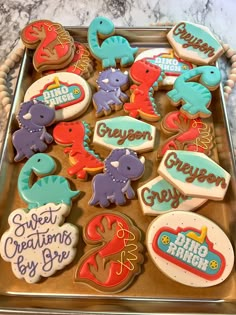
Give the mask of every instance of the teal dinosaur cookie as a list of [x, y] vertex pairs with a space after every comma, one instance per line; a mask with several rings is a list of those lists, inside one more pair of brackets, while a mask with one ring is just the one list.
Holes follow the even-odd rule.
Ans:
[[[219, 69], [213, 66], [201, 66], [188, 71], [183, 74], [177, 78], [174, 84], [174, 88], [170, 91], [167, 94], [171, 101], [174, 106], [183, 105], [180, 110], [187, 116], [191, 119], [196, 119], [194, 118], [200, 117], [204, 118], [210, 116], [211, 112], [208, 108], [211, 102], [212, 96], [210, 91], [215, 90], [219, 86], [221, 79], [221, 75]], [[193, 82], [191, 81], [198, 79], [199, 83], [197, 82]]]
[[[112, 21], [107, 18], [99, 16], [92, 21], [89, 27], [88, 32], [88, 40], [89, 48], [93, 56], [98, 59], [102, 61], [102, 67], [105, 68], [112, 67], [116, 67], [117, 60], [120, 60], [120, 65], [124, 67], [128, 66], [134, 62], [134, 55], [138, 50], [138, 48], [132, 48], [129, 43], [124, 37], [120, 36], [111, 36], [114, 32], [114, 25]], [[103, 41], [100, 46], [99, 40], [99, 36], [102, 38], [110, 36]]]
[[[71, 199], [76, 197], [81, 191], [73, 191], [70, 189], [68, 181], [64, 177], [56, 175], [48, 175], [53, 173], [56, 167], [54, 159], [48, 155], [42, 153], [38, 153], [31, 157], [25, 164], [21, 170], [18, 180], [18, 187], [19, 193], [22, 199], [28, 204], [28, 208], [30, 209], [39, 207], [51, 202], [56, 204], [58, 203], [71, 204]], [[31, 176], [34, 174], [43, 178], [38, 179], [32, 186], [30, 184], [31, 180]]]

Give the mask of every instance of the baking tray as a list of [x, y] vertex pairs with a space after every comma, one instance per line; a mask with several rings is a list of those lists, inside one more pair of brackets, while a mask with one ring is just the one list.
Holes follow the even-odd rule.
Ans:
[[[70, 178], [72, 189], [77, 188], [84, 192], [80, 198], [73, 202], [71, 213], [65, 221], [75, 223], [80, 229], [80, 237], [77, 256], [70, 265], [53, 276], [35, 284], [28, 284], [23, 280], [16, 279], [11, 270], [11, 264], [0, 259], [0, 314], [113, 314], [186, 313], [231, 314], [236, 313], [236, 280], [235, 267], [228, 279], [221, 284], [208, 288], [192, 288], [178, 283], [168, 278], [154, 266], [146, 251], [141, 273], [125, 291], [115, 294], [105, 294], [98, 292], [82, 283], [77, 283], [73, 281], [79, 258], [83, 255], [84, 245], [82, 239], [82, 228], [88, 216], [105, 210], [88, 206], [88, 201], [91, 196], [88, 192], [91, 186], [91, 182], [81, 182]], [[212, 219], [226, 232], [235, 248], [236, 236], [236, 198], [235, 163], [225, 103], [223, 97], [223, 91], [222, 86], [212, 93], [213, 97], [211, 107], [213, 114], [209, 122], [213, 125], [215, 136], [215, 146], [213, 150], [213, 158], [232, 175], [231, 183], [224, 200], [219, 202], [209, 201], [196, 212]], [[25, 207], [25, 203], [20, 199], [17, 190], [17, 181], [19, 172], [23, 163], [13, 163], [14, 152], [11, 142], [11, 135], [18, 127], [16, 120], [16, 113], [27, 89], [37, 76], [32, 66], [32, 51], [26, 50], [23, 59], [5, 135], [5, 140], [2, 148], [0, 164], [0, 202], [1, 234], [8, 229], [7, 217], [15, 208]], [[169, 27], [159, 28], [116, 28], [117, 34], [126, 37], [133, 46], [138, 46], [141, 50], [150, 48], [169, 47], [166, 37]], [[113, 210], [125, 213], [135, 222], [142, 232], [142, 240], [145, 244], [145, 232], [153, 217], [143, 215], [137, 197], [136, 199], [128, 202], [126, 206], [113, 208]], [[158, 164], [155, 151], [159, 143], [164, 140], [160, 137], [153, 152], [145, 153], [146, 161], [146, 169], [143, 177], [132, 186], [136, 189], [157, 176], [157, 170]], [[63, 164], [64, 168], [58, 167], [56, 174], [68, 177], [66, 173], [66, 166], [69, 166], [68, 159], [63, 153], [63, 148], [57, 145], [53, 145], [48, 149], [47, 153], [55, 157], [59, 166]], [[87, 42], [87, 28], [71, 28], [66, 28], [75, 39], [83, 43]], [[164, 92], [159, 91], [155, 96], [163, 115], [174, 108], [169, 106]], [[80, 118], [95, 126], [94, 111], [91, 104], [89, 110]], [[104, 157], [110, 152], [94, 145], [94, 149]], [[95, 92], [95, 82], [96, 72], [92, 76], [88, 81]], [[112, 117], [124, 114], [120, 111], [112, 114]], [[95, 65], [95, 69], [99, 72], [99, 65]], [[158, 129], [160, 123], [153, 123]]]

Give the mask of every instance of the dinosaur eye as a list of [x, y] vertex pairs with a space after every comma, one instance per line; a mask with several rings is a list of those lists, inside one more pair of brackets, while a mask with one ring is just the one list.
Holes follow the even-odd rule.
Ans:
[[68, 128], [70, 129], [67, 131], [72, 132], [72, 128]]
[[147, 69], [146, 72], [147, 73], [150, 71]]
[[127, 166], [127, 170], [131, 170], [131, 167]]
[[116, 82], [119, 82], [119, 79], [116, 79]]
[[212, 74], [214, 74], [214, 71], [209, 72]]
[[100, 24], [104, 23], [102, 22], [104, 21], [100, 21]]
[[38, 159], [37, 162], [41, 162], [41, 159]]
[[43, 115], [39, 115], [41, 116], [39, 117], [43, 119], [45, 117]]

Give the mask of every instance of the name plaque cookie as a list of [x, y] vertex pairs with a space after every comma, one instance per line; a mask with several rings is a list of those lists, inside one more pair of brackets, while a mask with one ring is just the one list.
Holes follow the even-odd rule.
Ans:
[[179, 57], [194, 63], [198, 65], [202, 65], [211, 64], [215, 62], [220, 55], [222, 55], [224, 51], [222, 46], [219, 42], [207, 27], [200, 25], [188, 22], [182, 21], [172, 28], [170, 32], [167, 34], [167, 38], [169, 41], [172, 47], [176, 52]]
[[181, 193], [173, 186], [168, 182], [160, 176], [158, 176], [141, 187], [137, 189], [138, 196], [144, 215], [156, 215], [165, 213], [170, 211], [177, 210], [181, 210], [190, 211], [195, 209], [199, 207], [207, 201], [207, 199], [199, 198], [194, 198], [186, 196]]
[[156, 128], [149, 124], [128, 116], [123, 116], [121, 117], [114, 117], [114, 118], [97, 121], [95, 127], [93, 141], [94, 143], [99, 144], [107, 148], [111, 149], [120, 148], [124, 148], [131, 149], [138, 152], [144, 152], [152, 150], [154, 146], [156, 132]]
[[231, 176], [224, 169], [203, 153], [197, 152], [168, 150], [163, 157], [158, 169], [159, 174], [163, 177], [180, 191], [187, 196], [201, 197], [214, 200], [222, 200], [224, 197], [228, 187]]
[[234, 254], [232, 246], [226, 234], [214, 223], [205, 217], [191, 212], [179, 211], [166, 213], [160, 216], [151, 222], [147, 232], [147, 245], [148, 251], [155, 265], [164, 273], [172, 279], [183, 284], [195, 287], [208, 287], [216, 285], [224, 281], [230, 274], [234, 264]]
[[77, 117], [84, 113], [89, 105], [91, 97], [91, 91], [88, 83], [81, 77], [75, 74], [67, 72], [57, 72], [43, 77], [38, 80], [31, 85], [26, 92], [24, 99], [26, 101], [36, 99], [45, 102], [45, 103], [54, 105], [56, 112], [56, 121], [67, 120]]

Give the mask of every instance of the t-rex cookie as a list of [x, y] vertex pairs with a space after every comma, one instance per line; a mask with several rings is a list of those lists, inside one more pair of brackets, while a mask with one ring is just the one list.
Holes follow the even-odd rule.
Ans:
[[36, 49], [33, 58], [33, 63], [36, 70], [40, 72], [50, 69], [59, 69], [63, 68], [70, 63], [74, 56], [74, 41], [70, 34], [63, 28], [61, 24], [49, 21], [50, 20], [39, 20], [29, 24], [22, 30], [21, 34], [21, 38], [23, 42], [26, 47], [32, 49]]
[[104, 161], [105, 167], [104, 174], [99, 174], [94, 177], [92, 183], [92, 188], [93, 194], [91, 199], [89, 202], [90, 205], [99, 205], [104, 208], [109, 206], [111, 202], [117, 205], [123, 205], [126, 203], [126, 199], [133, 199], [135, 196], [134, 190], [132, 188], [130, 182], [136, 180], [142, 176], [144, 172], [144, 165], [145, 159], [144, 157], [138, 158], [136, 152], [126, 149], [114, 149], [110, 154]]
[[179, 57], [199, 65], [213, 64], [217, 59], [221, 55], [224, 53], [224, 49], [220, 43], [210, 31], [206, 26], [201, 25], [183, 21], [175, 25], [167, 35], [167, 38]]
[[26, 92], [24, 99], [26, 101], [30, 100], [35, 99], [45, 102], [45, 103], [54, 105], [56, 112], [55, 117], [55, 121], [59, 121], [70, 120], [74, 118], [78, 117], [84, 113], [87, 109], [90, 103], [91, 97], [91, 90], [89, 85], [86, 80], [79, 76], [75, 74], [67, 72], [57, 72], [57, 73], [48, 75], [43, 77], [36, 81], [30, 86]]
[[231, 176], [219, 165], [203, 153], [186, 151], [179, 150], [179, 151], [168, 150], [163, 157], [158, 169], [159, 174], [186, 196], [197, 197], [201, 197], [213, 200], [222, 200], [224, 197], [228, 187]]
[[[91, 23], [88, 30], [88, 40], [89, 48], [93, 56], [97, 59], [102, 61], [102, 67], [105, 68], [112, 67], [116, 67], [116, 62], [119, 60], [121, 66], [126, 67], [134, 62], [134, 55], [138, 50], [138, 48], [132, 48], [128, 42], [124, 37], [120, 36], [112, 36], [114, 32], [114, 25], [112, 21], [105, 17], [97, 16]], [[101, 46], [99, 42], [99, 37], [104, 38], [108, 36], [110, 36], [103, 41]]]
[[167, 88], [172, 87], [175, 81], [178, 76], [195, 67], [193, 64], [187, 61], [180, 58], [174, 54], [174, 50], [169, 48], [155, 48], [153, 49], [149, 49], [142, 52], [135, 58], [135, 62], [142, 59], [152, 64], [159, 66], [165, 74], [165, 76], [161, 82], [160, 81], [159, 87], [163, 87]]
[[156, 215], [165, 213], [171, 211], [182, 210], [187, 211], [191, 211], [196, 209], [205, 203], [208, 199], [198, 198], [194, 198], [186, 196], [180, 192], [173, 186], [168, 182], [160, 176], [158, 176], [137, 189], [138, 196], [144, 215]]
[[163, 156], [167, 150], [184, 150], [204, 153], [210, 156], [214, 143], [213, 131], [211, 127], [207, 122], [203, 122], [203, 119], [199, 118], [194, 119], [190, 119], [179, 111], [169, 112], [161, 121], [161, 130], [166, 134], [171, 136], [158, 147], [157, 154], [158, 159], [163, 157]]
[[161, 68], [144, 60], [138, 60], [131, 66], [130, 71], [130, 77], [136, 84], [131, 86], [131, 91], [130, 102], [124, 103], [124, 111], [128, 113], [132, 117], [136, 118], [140, 117], [145, 120], [152, 121], [158, 121], [161, 117], [159, 113], [153, 96], [154, 90], [158, 88], [158, 83], [163, 80], [163, 73]]
[[13, 211], [9, 216], [8, 221], [10, 228], [2, 235], [0, 243], [0, 250], [2, 258], [6, 261], [11, 263], [12, 271], [17, 278], [22, 279], [29, 283], [34, 283], [39, 281], [41, 277], [50, 277], [58, 270], [62, 269], [73, 261], [77, 250], [76, 246], [78, 241], [79, 232], [77, 227], [68, 223], [64, 223], [65, 217], [69, 215], [70, 211], [70, 207], [65, 204], [59, 204], [49, 203], [38, 208], [31, 209], [30, 211], [20, 208]]
[[[182, 105], [180, 110], [187, 116], [191, 119], [199, 117], [205, 118], [211, 115], [211, 112], [208, 108], [211, 102], [212, 97], [210, 91], [215, 90], [219, 86], [221, 79], [221, 74], [219, 69], [213, 66], [203, 66], [192, 69], [186, 72], [176, 79], [173, 90], [169, 91], [167, 94], [171, 101], [174, 106]], [[199, 82], [191, 82], [199, 78]]]
[[89, 125], [87, 123], [80, 121], [75, 121], [73, 122], [62, 122], [56, 125], [53, 131], [53, 137], [56, 143], [60, 145], [67, 146], [64, 150], [64, 152], [69, 154], [69, 160], [72, 165], [71, 167], [67, 169], [68, 174], [72, 176], [76, 175], [77, 179], [86, 180], [89, 173], [93, 175], [102, 171], [104, 167], [104, 164], [100, 157], [90, 148], [88, 143], [91, 132]]
[[96, 82], [97, 82], [99, 90], [93, 96], [93, 103], [96, 110], [96, 117], [99, 117], [103, 115], [109, 115], [112, 110], [120, 110], [123, 106], [123, 102], [127, 100], [128, 96], [122, 92], [128, 89], [129, 85], [129, 79], [127, 70], [124, 73], [118, 69], [110, 68], [99, 73], [99, 76]]
[[85, 283], [97, 290], [108, 293], [114, 293], [121, 292], [129, 286], [134, 279], [134, 277], [140, 273], [143, 260], [143, 247], [141, 243], [141, 234], [139, 230], [126, 215], [120, 213], [108, 212], [104, 212], [101, 214], [96, 214], [87, 223], [83, 230], [83, 236], [85, 243], [89, 244], [91, 249], [85, 253], [79, 262], [75, 276], [75, 281]]
[[150, 124], [141, 121], [136, 119], [129, 116], [121, 116], [113, 118], [97, 121], [95, 126], [93, 139], [93, 143], [98, 144], [110, 149], [121, 148], [126, 148], [131, 149], [137, 152], [144, 152], [151, 151], [154, 146], [156, 134], [156, 128]]
[[232, 246], [228, 238], [221, 228], [205, 217], [191, 212], [177, 211], [164, 214], [153, 220], [148, 227], [146, 241], [148, 252], [154, 263], [165, 275], [173, 280], [192, 287], [208, 287], [216, 285], [224, 281], [230, 274], [234, 265], [234, 254]]
[[36, 100], [31, 100], [21, 104], [19, 112], [17, 116], [17, 121], [18, 119], [20, 129], [14, 132], [12, 137], [12, 141], [17, 153], [14, 159], [17, 162], [30, 157], [37, 152], [44, 152], [48, 148], [47, 144], [50, 144], [53, 140], [52, 136], [47, 132], [45, 127], [53, 123], [55, 118], [55, 113], [54, 106], [49, 107], [43, 102]]
[[[54, 172], [56, 165], [53, 158], [45, 153], [39, 153], [34, 155], [25, 163], [20, 172], [18, 179], [18, 190], [21, 197], [28, 205], [28, 209], [36, 208], [51, 202], [56, 203], [64, 203], [71, 206], [71, 199], [75, 198], [79, 193], [81, 191], [73, 191], [70, 189], [68, 181], [64, 177], [57, 175], [53, 175], [45, 176]], [[32, 174], [35, 174], [40, 177], [44, 176], [31, 185]]]

